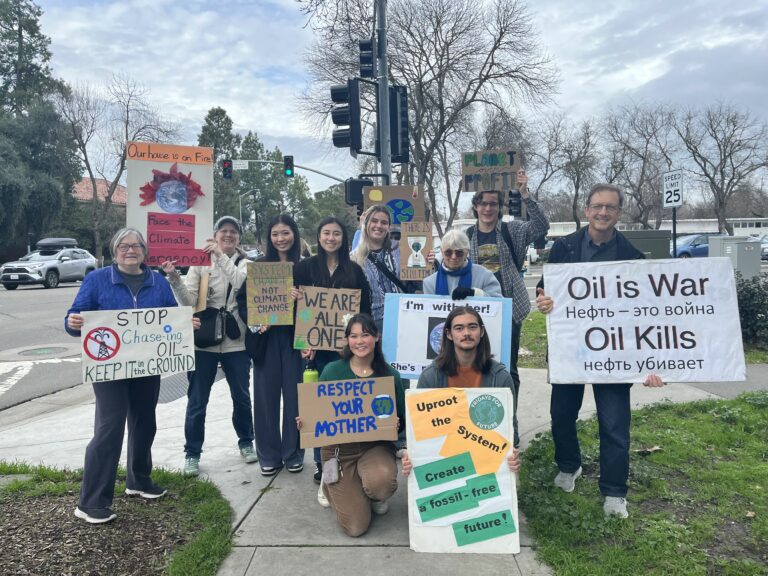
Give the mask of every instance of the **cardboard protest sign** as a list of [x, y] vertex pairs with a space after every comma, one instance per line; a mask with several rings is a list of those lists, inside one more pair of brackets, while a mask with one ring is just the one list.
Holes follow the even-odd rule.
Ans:
[[407, 222], [400, 225], [401, 232], [400, 249], [400, 279], [404, 281], [415, 280], [422, 280], [432, 273], [432, 266], [427, 263], [427, 255], [432, 248], [433, 240], [431, 222]]
[[439, 389], [411, 389], [406, 391], [406, 427], [409, 455], [414, 467], [408, 479], [408, 498], [410, 545], [413, 550], [420, 552], [513, 553], [520, 552], [516, 486], [515, 476], [509, 471], [506, 460], [512, 448], [513, 428], [513, 399], [510, 389], [482, 388], [471, 389], [443, 388]]
[[495, 149], [462, 153], [462, 167], [463, 191], [472, 193], [482, 190], [496, 190], [507, 191], [516, 188], [516, 173], [522, 166], [522, 156], [518, 149]]
[[425, 211], [423, 194], [418, 186], [372, 186], [363, 188], [364, 210], [374, 205], [383, 205], [389, 210], [391, 218], [391, 224], [398, 225], [408, 222], [425, 220]]
[[320, 288], [308, 286], [301, 286], [302, 297], [298, 299], [294, 338], [294, 349], [335, 350], [342, 350], [344, 346], [344, 335], [347, 319], [360, 312], [360, 289], [342, 289]]
[[382, 341], [384, 354], [392, 366], [399, 371], [404, 378], [417, 378], [421, 373], [439, 354], [445, 319], [456, 306], [471, 306], [480, 314], [489, 337], [492, 353], [500, 361], [509, 367], [511, 343], [512, 313], [512, 300], [504, 298], [469, 298], [465, 300], [455, 301], [448, 297], [431, 295], [385, 294], [384, 329]]
[[311, 448], [342, 443], [381, 440], [396, 440], [398, 425], [394, 378], [390, 377], [325, 382], [301, 383], [298, 387], [299, 415], [302, 421], [300, 440], [302, 448]]
[[84, 324], [81, 332], [83, 383], [90, 383], [159, 375], [168, 375], [195, 370], [194, 339], [192, 321], [192, 308], [186, 307], [122, 310], [89, 311], [83, 312]]
[[178, 265], [189, 266], [204, 266], [210, 264], [210, 255], [202, 251], [212, 233], [213, 223], [213, 150], [209, 148], [171, 145], [146, 142], [129, 142], [127, 146], [127, 198], [126, 217], [127, 225], [141, 230], [147, 241], [149, 253], [145, 263], [156, 266], [167, 260], [176, 260]]
[[619, 383], [642, 382], [648, 374], [656, 373], [666, 382], [735, 381], [745, 379], [745, 365], [733, 269], [728, 258], [701, 258], [567, 264], [544, 264], [545, 292], [554, 299], [554, 308], [547, 316], [550, 383]]
[[294, 321], [293, 315], [294, 301], [290, 294], [293, 284], [293, 262], [256, 262], [248, 264], [246, 282], [248, 321], [248, 326], [261, 325], [291, 325]]

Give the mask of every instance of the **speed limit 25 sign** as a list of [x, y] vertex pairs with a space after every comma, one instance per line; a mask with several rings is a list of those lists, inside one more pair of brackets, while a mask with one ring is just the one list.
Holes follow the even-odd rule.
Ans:
[[663, 207], [678, 207], [682, 205], [683, 186], [683, 172], [681, 169], [663, 173]]

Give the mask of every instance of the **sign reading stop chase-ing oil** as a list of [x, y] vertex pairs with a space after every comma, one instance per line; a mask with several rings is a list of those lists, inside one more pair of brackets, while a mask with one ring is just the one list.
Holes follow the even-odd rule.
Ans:
[[85, 383], [103, 382], [158, 375], [167, 375], [195, 370], [194, 342], [191, 307], [175, 307], [83, 312], [84, 325], [81, 331], [83, 379]]
[[412, 550], [420, 552], [515, 553], [520, 552], [515, 476], [509, 471], [506, 459], [512, 448], [512, 395], [510, 390], [485, 388], [469, 389], [446, 388], [442, 389], [419, 389], [406, 391], [406, 426], [408, 451], [414, 467], [408, 481], [408, 496], [410, 543]]
[[398, 424], [394, 380], [393, 376], [378, 378], [308, 383], [301, 383], [298, 387], [299, 413], [302, 423], [300, 438], [302, 449], [337, 444], [378, 440], [396, 440]]

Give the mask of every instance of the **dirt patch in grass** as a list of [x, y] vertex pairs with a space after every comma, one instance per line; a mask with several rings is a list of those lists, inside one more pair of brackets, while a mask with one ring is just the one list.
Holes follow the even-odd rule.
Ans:
[[754, 542], [749, 529], [745, 522], [724, 518], [706, 551], [711, 560], [708, 563], [708, 574], [719, 574], [719, 568], [713, 560], [718, 559], [730, 559], [737, 558], [743, 560], [751, 560], [759, 565], [768, 566], [768, 542], [763, 542], [756, 546]]
[[0, 541], [2, 545], [2, 572], [6, 574], [51, 576], [88, 575], [147, 575], [162, 574], [171, 553], [185, 544], [189, 536], [180, 525], [175, 496], [171, 494], [158, 501], [148, 501], [141, 498], [116, 497], [112, 508], [118, 516], [115, 521], [102, 525], [89, 525], [72, 515], [78, 499], [75, 493], [59, 496], [33, 496], [18, 494], [0, 496]]

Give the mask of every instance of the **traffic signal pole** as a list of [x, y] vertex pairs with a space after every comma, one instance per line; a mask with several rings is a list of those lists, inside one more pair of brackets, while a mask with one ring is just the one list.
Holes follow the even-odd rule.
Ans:
[[[345, 182], [345, 180], [337, 176], [332, 175], [313, 168], [298, 164], [293, 164], [294, 169], [298, 168], [321, 175], [341, 183]], [[239, 159], [247, 162], [251, 162], [265, 164], [271, 164], [280, 166], [284, 168], [284, 161], [279, 161], [256, 159]]]
[[391, 141], [388, 72], [387, 51], [387, 37], [386, 20], [387, 0], [376, 0], [378, 26], [377, 31], [378, 81], [378, 126], [380, 142], [380, 154], [381, 172], [387, 176], [388, 183], [391, 182]]

